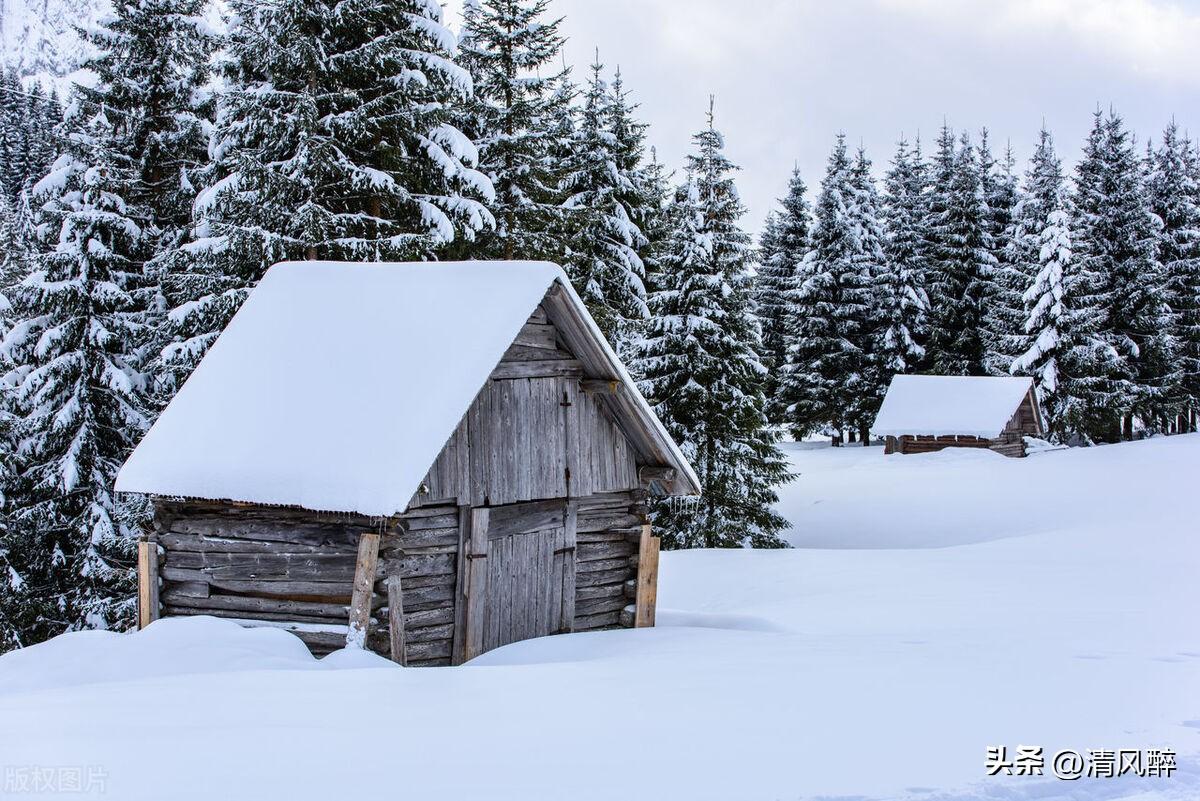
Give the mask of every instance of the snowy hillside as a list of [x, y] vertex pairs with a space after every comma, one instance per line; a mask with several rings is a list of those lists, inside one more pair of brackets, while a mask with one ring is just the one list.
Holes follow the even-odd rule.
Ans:
[[[82, 766], [111, 799], [230, 799], [383, 797], [475, 799], [790, 799], [851, 796], [862, 799], [1192, 799], [1200, 797], [1200, 551], [1194, 518], [1180, 508], [1200, 473], [1200, 434], [1083, 450], [1057, 451], [1017, 460], [971, 451], [884, 458], [877, 448], [793, 448], [789, 454], [800, 475], [781, 506], [797, 526], [794, 551], [692, 551], [663, 555], [659, 628], [561, 636], [514, 644], [458, 668], [403, 670], [368, 655], [341, 652], [316, 663], [291, 635], [208, 619], [161, 621], [139, 635], [82, 632], [0, 657], [0, 753], [6, 766]], [[1171, 778], [1121, 778], [985, 777], [986, 747], [1023, 744], [1058, 750], [1174, 748], [1180, 767]]]

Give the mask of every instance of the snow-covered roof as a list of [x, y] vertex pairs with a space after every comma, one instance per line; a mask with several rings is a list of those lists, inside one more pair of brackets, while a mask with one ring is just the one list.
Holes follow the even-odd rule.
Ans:
[[943, 436], [954, 435], [994, 438], [1002, 432], [1031, 388], [1032, 379], [1025, 377], [1005, 377], [894, 375], [871, 432], [879, 436], [925, 435]]
[[628, 406], [667, 465], [675, 467], [687, 492], [700, 485], [694, 472], [639, 393], [559, 266], [543, 262], [371, 263], [291, 262], [274, 265], [266, 274], [122, 468], [115, 483], [118, 491], [283, 505], [384, 516], [402, 512], [481, 387], [553, 283], [558, 281], [575, 317], [583, 321], [607, 372], [621, 381]]

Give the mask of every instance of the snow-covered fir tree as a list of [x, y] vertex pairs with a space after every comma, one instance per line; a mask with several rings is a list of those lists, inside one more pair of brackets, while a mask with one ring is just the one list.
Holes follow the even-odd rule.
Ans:
[[556, 219], [561, 216], [561, 164], [555, 152], [556, 126], [565, 111], [559, 106], [570, 102], [570, 95], [558, 91], [567, 79], [568, 69], [556, 66], [564, 40], [558, 31], [561, 19], [546, 19], [549, 0], [470, 0], [465, 4], [458, 61], [471, 75], [475, 91], [465, 107], [463, 132], [474, 140], [479, 150], [479, 169], [489, 177], [495, 189], [495, 199], [490, 206], [496, 222], [494, 231], [483, 232], [477, 240], [451, 248], [452, 253], [480, 258], [553, 258], [558, 250]]
[[1176, 414], [1176, 429], [1184, 431], [1194, 429], [1196, 411], [1200, 406], [1200, 187], [1197, 183], [1195, 150], [1173, 120], [1164, 131], [1159, 145], [1150, 152], [1146, 190], [1150, 208], [1163, 224], [1159, 238], [1159, 256], [1164, 276], [1163, 289], [1170, 308], [1170, 328], [1177, 359], [1176, 380], [1171, 404]]
[[1115, 357], [1110, 380], [1100, 382], [1086, 402], [1090, 412], [1085, 434], [1097, 439], [1112, 439], [1116, 434], [1112, 411], [1121, 414], [1121, 437], [1132, 437], [1135, 414], [1149, 428], [1159, 428], [1167, 412], [1175, 369], [1163, 272], [1158, 259], [1158, 238], [1161, 225], [1148, 206], [1135, 145], [1120, 116], [1111, 111], [1106, 118], [1097, 112], [1084, 157], [1078, 166], [1076, 187], [1077, 235], [1075, 243], [1081, 272], [1093, 283], [1091, 305], [1099, 312], [1096, 327]]
[[15, 204], [24, 190], [44, 175], [55, 155], [55, 127], [62, 117], [56, 96], [47, 96], [38, 83], [26, 89], [14, 70], [5, 70], [0, 75], [0, 188]]
[[825, 429], [833, 432], [838, 443], [858, 398], [868, 391], [869, 373], [868, 355], [863, 346], [871, 332], [870, 320], [873, 300], [873, 276], [861, 253], [852, 162], [847, 152], [844, 134], [838, 134], [814, 209], [809, 251], [798, 270], [796, 287], [792, 294], [793, 318], [779, 396], [786, 409], [786, 422], [797, 439]]
[[878, 348], [880, 362], [891, 374], [914, 372], [923, 361], [929, 301], [925, 288], [924, 268], [925, 242], [922, 226], [926, 216], [925, 205], [926, 175], [918, 141], [911, 149], [902, 137], [884, 181], [883, 213], [885, 236], [884, 245], [888, 268], [880, 278], [876, 293], [880, 304], [879, 315], [884, 324]]
[[167, 389], [188, 373], [269, 265], [283, 259], [409, 259], [427, 257], [450, 242], [493, 225], [485, 203], [495, 199], [490, 181], [475, 168], [477, 149], [450, 121], [472, 89], [470, 76], [452, 61], [457, 40], [441, 23], [441, 8], [432, 0], [406, 0], [382, 5], [365, 0], [349, 0], [334, 7], [320, 0], [285, 0], [267, 5], [253, 0], [234, 0], [228, 48], [227, 91], [218, 110], [211, 171], [197, 200], [197, 240], [173, 253], [164, 282], [172, 342], [163, 351]]
[[41, 249], [32, 259], [32, 272], [12, 291], [13, 323], [0, 349], [9, 371], [15, 447], [13, 479], [5, 492], [9, 504], [5, 561], [11, 593], [1, 593], [2, 617], [24, 642], [34, 642], [71, 628], [123, 628], [133, 616], [133, 509], [112, 496], [112, 479], [146, 424], [140, 401], [142, 379], [131, 357], [145, 333], [143, 316], [130, 290], [137, 285], [142, 232], [122, 195], [132, 179], [132, 166], [117, 156], [112, 127], [102, 113], [89, 114], [81, 102], [70, 112], [59, 137], [68, 144], [48, 175], [33, 190], [39, 204], [36, 228]]
[[[1070, 432], [1063, 408], [1072, 390], [1073, 375], [1063, 367], [1086, 367], [1087, 360], [1072, 360], [1068, 352], [1071, 347], [1071, 301], [1067, 291], [1074, 283], [1071, 222], [1069, 200], [1060, 160], [1055, 151], [1051, 134], [1044, 127], [1025, 177], [1025, 185], [1014, 214], [1013, 236], [1006, 254], [1004, 281], [1021, 282], [1022, 323], [1010, 334], [1006, 346], [1017, 353], [1009, 368], [1010, 374], [1031, 376], [1046, 420], [1054, 437], [1061, 440]], [[1079, 344], [1086, 349], [1088, 342], [1082, 339]]]
[[207, 146], [212, 100], [206, 85], [210, 77], [209, 63], [218, 38], [205, 19], [206, 0], [116, 0], [111, 15], [84, 36], [99, 53], [86, 64], [97, 80], [79, 91], [80, 100], [91, 107], [105, 109], [114, 127], [114, 149], [134, 165], [133, 180], [128, 191], [130, 202], [135, 203], [151, 254], [177, 246], [190, 227], [194, 192], [192, 178], [207, 161]]
[[752, 311], [750, 265], [752, 254], [749, 236], [738, 225], [744, 212], [732, 178], [734, 167], [723, 154], [724, 138], [713, 128], [711, 108], [708, 126], [694, 137], [695, 151], [688, 157], [688, 180], [680, 190], [672, 218], [676, 223], [657, 290], [650, 299], [654, 313], [634, 365], [641, 389], [700, 477], [703, 495], [694, 503], [663, 503], [653, 515], [665, 547], [781, 547], [785, 520], [772, 509], [777, 499], [775, 487], [789, 478], [785, 461], [765, 421], [760, 333]]
[[572, 144], [564, 185], [570, 234], [566, 259], [566, 271], [604, 334], [620, 348], [632, 326], [648, 317], [645, 283], [645, 267], [641, 254], [649, 243], [637, 223], [634, 208], [643, 205], [638, 177], [628, 158], [630, 142], [619, 140], [613, 123], [626, 113], [615, 108], [614, 97], [602, 75], [603, 65], [597, 60], [592, 65]]
[[768, 373], [764, 391], [768, 400], [766, 411], [768, 419], [773, 424], [786, 423], [785, 406], [780, 397], [780, 378], [785, 364], [792, 315], [791, 298], [796, 286], [797, 271], [807, 252], [811, 219], [811, 209], [806, 197], [807, 189], [798, 168], [794, 168], [790, 178], [786, 195], [780, 201], [781, 208], [769, 216], [761, 236], [755, 289], [756, 311], [762, 327], [763, 357]]
[[1011, 339], [1012, 332], [1022, 330], [1025, 321], [1023, 294], [1028, 284], [1028, 277], [1014, 264], [1012, 246], [1015, 230], [1015, 212], [1020, 194], [1011, 145], [1007, 145], [1000, 161], [995, 161], [991, 155], [985, 128], [981, 133], [980, 156], [981, 189], [987, 210], [987, 220], [993, 264], [985, 280], [986, 294], [981, 325], [985, 351], [984, 364], [987, 374], [999, 376], [1009, 375], [1012, 361], [1020, 351], [1020, 344]]
[[[0, 334], [7, 330], [7, 326], [4, 322], [10, 309], [10, 303], [6, 300], [9, 290], [28, 273], [26, 262], [31, 236], [29, 221], [24, 216], [25, 209], [16, 207], [6, 193], [0, 192]], [[25, 199], [20, 197], [17, 202]]]
[[[76, 100], [85, 111], [103, 109], [113, 128], [109, 146], [118, 161], [130, 165], [129, 184], [121, 189], [129, 217], [141, 227], [140, 252], [129, 254], [149, 280], [138, 290], [139, 304], [159, 315], [163, 305], [157, 280], [163, 264], [189, 235], [195, 191], [192, 179], [205, 166], [213, 96], [206, 86], [210, 76], [209, 63], [218, 38], [205, 20], [206, 0], [117, 0], [110, 16], [83, 34], [95, 53], [86, 63], [95, 80], [77, 89]], [[146, 328], [149, 337], [138, 345], [148, 361], [163, 346], [161, 325], [155, 324]]]
[[890, 278], [891, 266], [887, 261], [884, 248], [886, 238], [881, 203], [871, 170], [872, 165], [861, 144], [856, 153], [850, 173], [850, 184], [852, 191], [851, 218], [856, 234], [854, 263], [864, 287], [867, 303], [856, 323], [859, 335], [852, 343], [861, 353], [865, 369], [861, 376], [852, 374], [850, 384], [853, 394], [846, 410], [846, 418], [853, 442], [856, 430], [864, 447], [869, 444], [869, 427], [877, 414], [893, 374], [889, 366], [889, 355], [883, 351], [882, 345], [891, 328], [891, 322], [884, 315], [890, 306]]
[[927, 348], [932, 371], [946, 375], [984, 375], [983, 317], [989, 277], [995, 264], [987, 205], [982, 193], [979, 166], [969, 135], [964, 131], [956, 150], [953, 133], [944, 125], [939, 139], [926, 228], [929, 244], [927, 268], [927, 290], [930, 300], [930, 333]]

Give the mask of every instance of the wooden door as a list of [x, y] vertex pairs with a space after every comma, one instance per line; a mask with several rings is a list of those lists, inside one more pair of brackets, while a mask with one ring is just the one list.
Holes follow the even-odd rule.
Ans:
[[454, 662], [460, 663], [500, 646], [526, 639], [572, 631], [575, 601], [575, 506], [565, 502], [558, 523], [548, 526], [531, 518], [531, 530], [521, 530], [510, 523], [501, 530], [489, 532], [489, 509], [470, 509], [468, 531], [464, 533], [459, 603], [462, 613], [455, 637]]

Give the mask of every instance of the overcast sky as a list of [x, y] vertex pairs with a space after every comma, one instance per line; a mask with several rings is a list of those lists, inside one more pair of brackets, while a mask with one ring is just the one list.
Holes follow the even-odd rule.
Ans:
[[[649, 128], [649, 140], [666, 164], [681, 168], [693, 133], [702, 126], [709, 93], [716, 95], [716, 126], [726, 135], [728, 156], [743, 169], [736, 180], [749, 213], [745, 225], [754, 232], [783, 191], [793, 163], [799, 166], [812, 194], [819, 181], [835, 132], [844, 131], [852, 144], [864, 143], [879, 176], [886, 167], [901, 132], [930, 144], [944, 118], [957, 130], [988, 127], [997, 151], [1011, 140], [1022, 174], [1043, 119], [1054, 135], [1061, 156], [1070, 163], [1077, 158], [1097, 103], [1117, 109], [1144, 140], [1159, 133], [1172, 116], [1184, 127], [1200, 133], [1200, 0], [710, 0], [551, 0], [552, 10], [565, 18], [566, 58], [580, 81], [596, 47], [608, 68], [619, 66]], [[449, 0], [446, 18], [457, 29], [460, 0]]]

